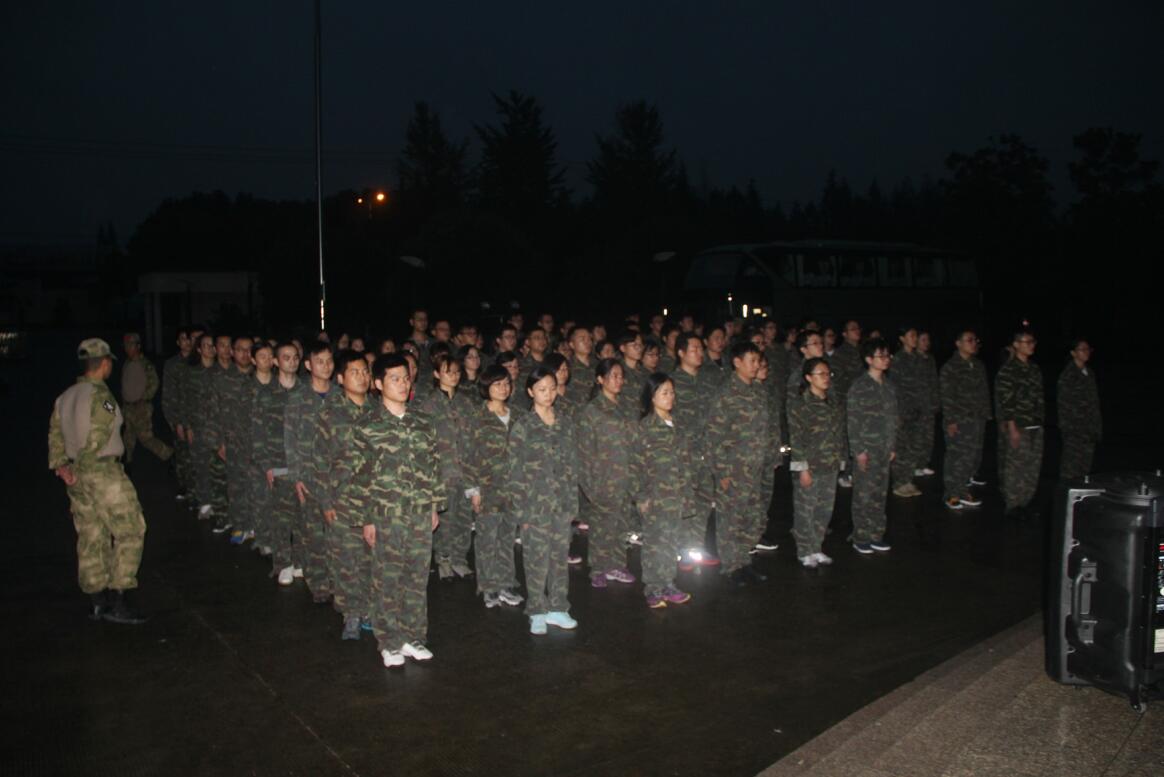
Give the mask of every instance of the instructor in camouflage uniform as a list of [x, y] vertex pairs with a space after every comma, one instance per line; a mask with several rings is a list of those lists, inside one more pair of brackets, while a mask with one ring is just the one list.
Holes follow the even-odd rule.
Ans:
[[77, 537], [78, 577], [81, 590], [92, 597], [91, 618], [124, 624], [137, 624], [144, 621], [126, 603], [125, 592], [136, 587], [146, 527], [138, 497], [119, 460], [124, 450], [121, 435], [123, 416], [105, 382], [112, 373], [114, 358], [107, 342], [94, 337], [81, 342], [76, 353], [84, 374], [55, 401], [48, 437], [49, 467], [66, 484]]

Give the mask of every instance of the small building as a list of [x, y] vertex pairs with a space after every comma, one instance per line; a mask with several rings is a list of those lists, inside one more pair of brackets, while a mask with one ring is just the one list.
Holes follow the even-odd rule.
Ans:
[[254, 321], [261, 317], [261, 302], [258, 273], [254, 272], [158, 272], [142, 274], [138, 278], [138, 291], [141, 297], [145, 327], [143, 338], [146, 348], [157, 354], [169, 351], [177, 328], [184, 325], [222, 320], [228, 311]]

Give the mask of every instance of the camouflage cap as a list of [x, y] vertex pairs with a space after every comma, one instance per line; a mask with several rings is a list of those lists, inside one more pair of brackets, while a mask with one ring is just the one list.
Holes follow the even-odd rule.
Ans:
[[117, 359], [109, 345], [105, 340], [98, 338], [90, 338], [81, 342], [77, 349], [77, 359], [83, 359], [107, 357]]

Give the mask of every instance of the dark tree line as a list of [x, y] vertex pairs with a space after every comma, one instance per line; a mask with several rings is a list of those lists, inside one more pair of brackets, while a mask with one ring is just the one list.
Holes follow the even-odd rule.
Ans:
[[[1053, 196], [1048, 161], [1016, 135], [1000, 135], [974, 151], [950, 153], [940, 180], [874, 182], [855, 188], [837, 171], [830, 172], [816, 201], [766, 204], [753, 183], [725, 188], [693, 188], [679, 152], [668, 144], [659, 110], [643, 100], [618, 107], [609, 128], [595, 135], [594, 155], [586, 167], [589, 196], [569, 191], [554, 132], [537, 98], [514, 92], [494, 96], [495, 117], [473, 128], [479, 150], [474, 160], [468, 139], [452, 139], [429, 104], [416, 103], [395, 169], [397, 185], [380, 204], [367, 192], [343, 191], [326, 199], [324, 234], [331, 311], [355, 327], [398, 326], [400, 310], [413, 303], [484, 318], [515, 301], [530, 309], [545, 304], [566, 315], [598, 310], [613, 313], [659, 304], [660, 275], [672, 290], [681, 284], [687, 258], [704, 247], [724, 243], [815, 238], [909, 242], [967, 251], [978, 259], [984, 283], [1000, 306], [1021, 304], [1033, 283], [1059, 283], [1067, 311], [1085, 303], [1088, 283], [1065, 284], [1065, 277], [1092, 272], [1099, 257], [1112, 267], [1153, 267], [1161, 255], [1164, 197], [1156, 178], [1159, 164], [1139, 158], [1140, 136], [1097, 127], [1074, 136], [1076, 157], [1068, 169], [1074, 192]], [[127, 247], [133, 270], [250, 268], [261, 273], [267, 324], [284, 327], [311, 315], [316, 292], [313, 203], [273, 202], [216, 192], [165, 202], [137, 228]], [[1108, 282], [1138, 300], [1145, 284], [1125, 271]], [[674, 260], [659, 262], [661, 252], [676, 252]]]

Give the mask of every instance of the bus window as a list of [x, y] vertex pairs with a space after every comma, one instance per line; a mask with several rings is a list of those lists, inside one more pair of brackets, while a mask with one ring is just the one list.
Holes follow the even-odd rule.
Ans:
[[944, 285], [944, 259], [937, 257], [915, 257], [913, 261], [913, 278], [915, 287], [939, 287]]
[[787, 285], [792, 286], [796, 284], [796, 262], [798, 254], [789, 254], [778, 248], [763, 246], [751, 250], [757, 259], [761, 260], [768, 269]]
[[896, 256], [880, 257], [881, 269], [881, 285], [887, 287], [907, 287], [911, 285], [909, 260], [905, 257]]
[[693, 263], [688, 273], [687, 286], [692, 289], [729, 290], [735, 285], [737, 273], [742, 255], [733, 253], [700, 255]]
[[977, 287], [978, 281], [976, 270], [973, 260], [969, 259], [958, 259], [952, 258], [948, 260], [949, 285], [960, 287]]
[[835, 285], [835, 276], [836, 262], [833, 256], [808, 255], [801, 258], [802, 268], [801, 275], [802, 285], [806, 287], [830, 287]]
[[866, 287], [875, 287], [877, 283], [877, 261], [874, 257], [854, 256], [846, 256], [839, 261], [838, 276], [839, 286], [847, 288]]

